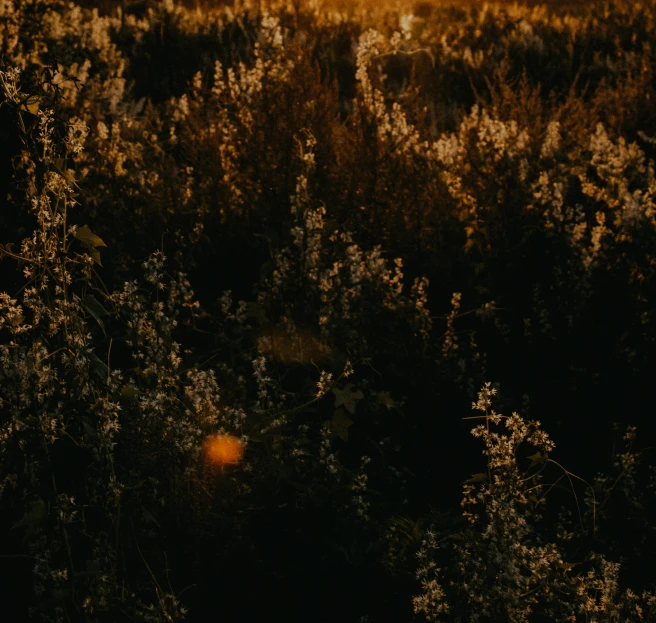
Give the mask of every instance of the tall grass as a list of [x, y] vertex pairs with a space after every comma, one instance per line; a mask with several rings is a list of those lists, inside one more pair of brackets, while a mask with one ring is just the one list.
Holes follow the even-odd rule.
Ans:
[[[650, 448], [637, 443], [656, 434], [650, 414], [652, 363], [655, 352], [654, 275], [656, 252], [653, 3], [419, 3], [411, 7], [381, 4], [130, 2], [90, 6], [52, 0], [13, 0], [0, 3], [1, 234], [0, 254], [0, 566], [13, 575], [1, 588], [13, 620], [100, 621], [258, 620], [266, 615], [316, 621], [649, 621], [656, 617], [650, 554], [654, 546], [654, 470]], [[470, 434], [483, 442], [483, 462]]]

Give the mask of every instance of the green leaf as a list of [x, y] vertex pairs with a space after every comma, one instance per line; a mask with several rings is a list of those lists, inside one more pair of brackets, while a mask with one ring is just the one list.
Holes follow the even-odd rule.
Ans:
[[120, 393], [121, 398], [129, 401], [136, 402], [138, 401], [139, 393], [138, 389], [132, 386], [128, 385], [121, 388]]
[[349, 437], [349, 427], [353, 425], [353, 420], [349, 418], [343, 408], [339, 408], [334, 411], [333, 416], [330, 421], [330, 427], [333, 433], [344, 441], [348, 441]]
[[31, 502], [29, 508], [24, 513], [22, 518], [11, 527], [14, 529], [25, 528], [23, 539], [24, 544], [36, 531], [41, 524], [46, 520], [48, 509], [47, 503], [40, 498]]
[[75, 232], [74, 237], [82, 243], [86, 250], [87, 254], [91, 257], [93, 261], [100, 266], [102, 266], [100, 254], [96, 247], [105, 247], [107, 246], [100, 237], [92, 233], [87, 225], [83, 225], [82, 227], [78, 227]]
[[1, 245], [0, 243], [0, 260], [3, 259], [8, 252], [11, 252], [11, 246], [13, 246], [13, 243], [8, 243], [5, 245]]
[[63, 177], [69, 182], [75, 186], [76, 180], [74, 175], [75, 171], [66, 167], [66, 160], [63, 158], [54, 158], [52, 161], [54, 167], [58, 172]]
[[107, 246], [102, 239], [98, 236], [92, 233], [87, 224], [77, 228], [74, 235], [76, 239], [82, 242], [85, 246], [89, 246], [93, 248], [100, 247], [105, 247]]
[[100, 440], [97, 430], [92, 426], [89, 420], [85, 417], [86, 418], [82, 418], [82, 424], [85, 431], [87, 435], [91, 441], [96, 442]]
[[357, 401], [365, 397], [361, 390], [355, 389], [353, 384], [349, 383], [343, 390], [336, 388], [332, 390], [336, 397], [335, 403], [335, 407], [343, 406], [350, 413], [354, 415]]
[[102, 380], [107, 379], [109, 373], [109, 369], [106, 363], [99, 358], [93, 351], [90, 355], [90, 359], [91, 367], [94, 373]]
[[483, 473], [475, 473], [474, 475], [473, 473], [471, 478], [465, 481], [465, 484], [474, 484], [487, 482], [488, 476], [487, 478], [487, 474]]
[[27, 111], [33, 115], [37, 115], [39, 110], [40, 103], [42, 98], [37, 95], [29, 96], [21, 106], [21, 109]]
[[151, 512], [144, 508], [142, 514], [142, 516], [144, 520], [147, 524], [155, 524], [157, 527], [161, 527], [160, 524], [156, 518]]
[[25, 511], [22, 518], [17, 523], [12, 526], [13, 529], [38, 524], [46, 517], [46, 503], [40, 498], [31, 502], [29, 509]]
[[388, 410], [394, 410], [399, 408], [399, 404], [391, 397], [390, 393], [386, 391], [376, 393], [376, 397], [377, 401], [380, 406], [384, 406]]
[[92, 295], [87, 295], [82, 303], [82, 305], [87, 312], [94, 318], [102, 330], [104, 335], [106, 336], [105, 328], [100, 316], [108, 316], [109, 314], [96, 298]]
[[100, 252], [95, 248], [91, 247], [87, 248], [87, 253], [92, 259], [95, 263], [102, 267]]
[[89, 309], [90, 313], [92, 311], [98, 316], [109, 316], [110, 314], [102, 305], [96, 298], [94, 295], [90, 294], [86, 296], [84, 300]]
[[547, 458], [538, 451], [534, 454], [528, 457], [531, 462], [529, 466], [529, 469], [539, 464], [545, 463], [546, 459]]

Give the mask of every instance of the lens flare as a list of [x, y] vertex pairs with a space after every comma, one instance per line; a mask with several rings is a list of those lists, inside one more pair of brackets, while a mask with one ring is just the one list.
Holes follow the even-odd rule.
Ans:
[[211, 463], [220, 466], [239, 463], [243, 457], [244, 451], [244, 444], [240, 439], [232, 435], [226, 434], [214, 435], [206, 439], [203, 445], [203, 449], [206, 460]]

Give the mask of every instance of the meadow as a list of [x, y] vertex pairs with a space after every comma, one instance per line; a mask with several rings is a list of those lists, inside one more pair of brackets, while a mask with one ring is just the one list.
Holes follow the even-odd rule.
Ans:
[[656, 425], [653, 384], [656, 357], [656, 105], [655, 1], [507, 2], [192, 1], [0, 0], [0, 619], [9, 622], [155, 623], [263, 620], [360, 623], [473, 622], [632, 622], [656, 620]]

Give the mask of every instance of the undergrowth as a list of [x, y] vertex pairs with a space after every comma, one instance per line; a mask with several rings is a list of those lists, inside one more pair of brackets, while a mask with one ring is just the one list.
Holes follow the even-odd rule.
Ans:
[[58, 0], [0, 1], [0, 507], [2, 595], [14, 621], [154, 621], [258, 620], [266, 615], [317, 621], [650, 621], [656, 618], [653, 568], [656, 481], [651, 448], [637, 443], [656, 434], [650, 412], [655, 333], [656, 197], [653, 44], [655, 7], [652, 3], [432, 4], [340, 8], [335, 4], [129, 2], [97, 9]]

